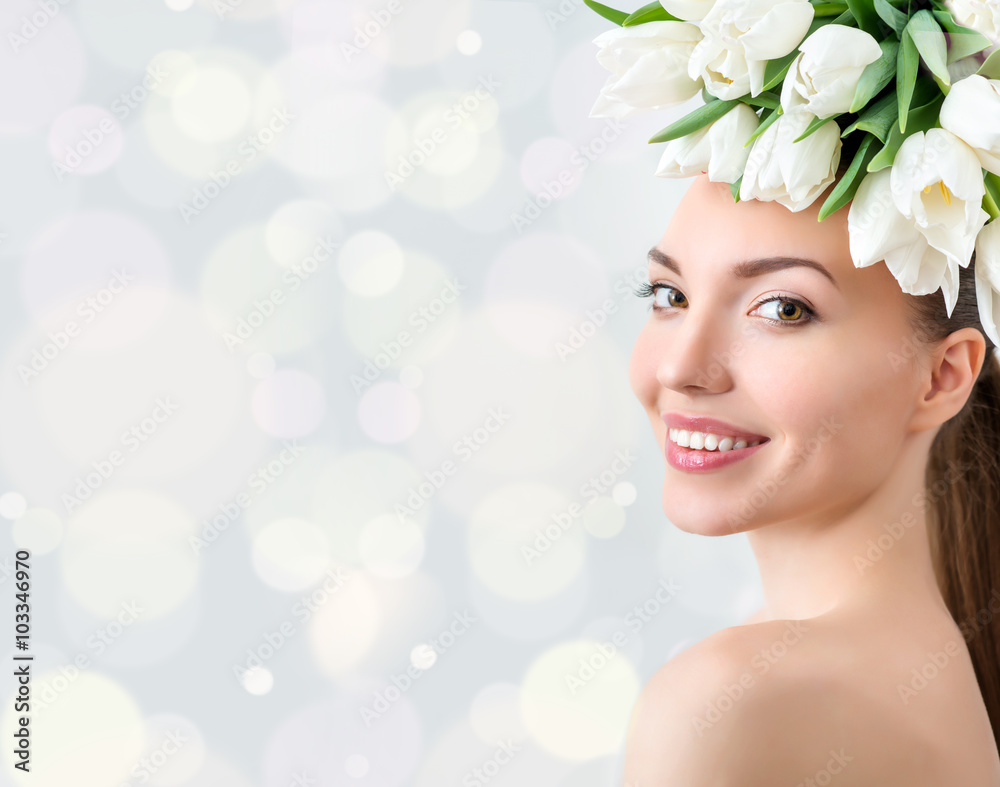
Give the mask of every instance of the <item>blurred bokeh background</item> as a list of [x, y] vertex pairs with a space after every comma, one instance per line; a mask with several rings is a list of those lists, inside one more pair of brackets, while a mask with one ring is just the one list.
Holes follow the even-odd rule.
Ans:
[[[626, 378], [629, 352], [649, 306], [632, 294], [687, 182], [653, 177], [663, 147], [645, 141], [694, 105], [618, 121], [587, 116], [606, 78], [592, 40], [610, 24], [575, 0], [5, 0], [0, 15], [0, 358], [0, 593], [5, 620], [1, 784], [41, 787], [276, 787], [280, 786], [618, 785], [629, 712], [643, 683], [673, 654], [718, 629], [739, 622], [761, 604], [757, 573], [743, 535], [707, 540], [674, 529], [661, 510], [664, 462]], [[32, 772], [13, 769], [15, 551], [30, 550]]]

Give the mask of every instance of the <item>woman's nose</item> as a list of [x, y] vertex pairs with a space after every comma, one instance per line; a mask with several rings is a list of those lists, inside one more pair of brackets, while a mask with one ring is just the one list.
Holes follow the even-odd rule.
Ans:
[[713, 316], [705, 303], [706, 308], [701, 310], [690, 306], [678, 317], [661, 324], [662, 338], [657, 344], [660, 354], [656, 369], [657, 379], [663, 387], [682, 393], [723, 393], [731, 387], [732, 381], [730, 366], [734, 356], [728, 328], [717, 319], [718, 312]]

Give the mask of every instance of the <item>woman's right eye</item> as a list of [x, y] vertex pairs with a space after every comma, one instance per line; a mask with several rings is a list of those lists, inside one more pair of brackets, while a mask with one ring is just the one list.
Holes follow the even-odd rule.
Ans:
[[635, 293], [640, 297], [646, 298], [652, 297], [654, 302], [650, 305], [651, 309], [660, 311], [675, 308], [682, 308], [686, 306], [686, 297], [680, 290], [661, 282], [655, 283], [644, 283]]

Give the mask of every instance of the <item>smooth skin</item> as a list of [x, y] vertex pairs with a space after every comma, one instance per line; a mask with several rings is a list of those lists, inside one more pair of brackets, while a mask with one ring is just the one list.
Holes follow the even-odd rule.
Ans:
[[[630, 384], [647, 413], [661, 450], [668, 437], [663, 412], [708, 415], [771, 439], [747, 460], [703, 474], [665, 467], [662, 507], [673, 526], [710, 537], [745, 531], [759, 566], [766, 604], [743, 625], [724, 629], [677, 654], [654, 674], [636, 703], [628, 731], [624, 783], [633, 787], [743, 787], [808, 784], [991, 787], [1000, 786], [1000, 759], [962, 631], [949, 614], [935, 580], [923, 506], [924, 474], [932, 440], [942, 424], [962, 409], [985, 358], [985, 341], [976, 329], [959, 329], [929, 351], [916, 346], [899, 284], [883, 262], [857, 269], [850, 257], [846, 207], [819, 223], [816, 217], [823, 198], [796, 214], [775, 202], [734, 202], [728, 184], [711, 182], [703, 175], [692, 182], [657, 247], [678, 263], [680, 274], [651, 262], [649, 282], [670, 285], [652, 299], [656, 305], [634, 346], [629, 372]], [[800, 265], [739, 279], [730, 270], [737, 262], [789, 256], [819, 262], [834, 278]], [[868, 549], [896, 522], [890, 547], [869, 561]], [[782, 301], [760, 304], [775, 294], [810, 306], [816, 319]], [[911, 670], [934, 672], [931, 654], [943, 664], [925, 684]]]

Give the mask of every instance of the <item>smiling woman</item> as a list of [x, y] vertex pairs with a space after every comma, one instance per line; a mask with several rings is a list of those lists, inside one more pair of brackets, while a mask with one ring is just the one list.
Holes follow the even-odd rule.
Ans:
[[674, 527], [712, 537], [744, 533], [756, 555], [765, 605], [742, 625], [724, 629], [678, 653], [652, 676], [635, 705], [628, 732], [624, 776], [627, 785], [672, 785], [875, 784], [1000, 786], [1000, 641], [993, 622], [1000, 609], [1000, 361], [1000, 67], [975, 15], [935, 2], [788, 0], [662, 0], [628, 14], [585, 0], [591, 8], [621, 27], [598, 37], [599, 61], [613, 72], [590, 114], [619, 117], [674, 105], [700, 87], [706, 103], [649, 140], [668, 143], [656, 175], [695, 178], [649, 257], [649, 280], [637, 293], [650, 299], [650, 317], [635, 342], [628, 377], [664, 456], [663, 510]]
[[[997, 565], [996, 507], [1000, 502], [994, 446], [1000, 443], [997, 360], [978, 326], [971, 269], [967, 271], [950, 321], [940, 295], [907, 296], [885, 265], [856, 268], [849, 253], [846, 209], [818, 223], [818, 203], [796, 214], [774, 202], [733, 202], [728, 187], [701, 176], [691, 185], [650, 258], [651, 315], [635, 344], [629, 372], [631, 387], [646, 411], [666, 461], [662, 506], [671, 523], [688, 532], [713, 536], [745, 532], [758, 559], [766, 606], [745, 625], [719, 632], [676, 656], [651, 679], [636, 706], [628, 740], [625, 781], [640, 784], [771, 784], [783, 777], [794, 783], [822, 768], [833, 751], [846, 753], [842, 783], [1000, 785], [1000, 764], [982, 689], [995, 706], [996, 641], [992, 629], [972, 630], [965, 618], [990, 604], [990, 567]], [[788, 625], [801, 627], [789, 644]]]

